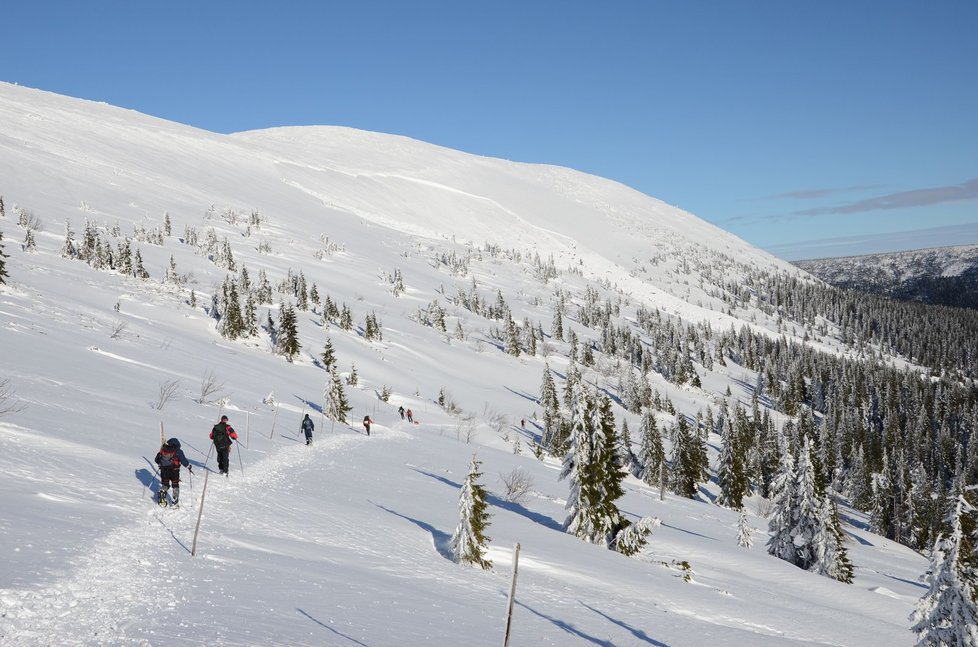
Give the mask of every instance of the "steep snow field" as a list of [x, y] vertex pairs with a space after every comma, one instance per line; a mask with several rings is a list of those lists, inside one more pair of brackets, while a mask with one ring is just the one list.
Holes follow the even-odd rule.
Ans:
[[[287, 128], [222, 136], [102, 105], [0, 83], [0, 191], [7, 215], [0, 222], [10, 279], [0, 290], [0, 378], [15, 390], [15, 409], [0, 417], [0, 539], [0, 643], [7, 645], [501, 645], [514, 544], [521, 545], [512, 645], [911, 645], [907, 617], [921, 594], [925, 558], [866, 531], [864, 518], [846, 513], [856, 583], [846, 585], [806, 572], [765, 554], [764, 501], [749, 501], [754, 548], [737, 547], [737, 513], [714, 505], [715, 482], [703, 487], [696, 501], [665, 495], [630, 477], [620, 507], [632, 519], [651, 514], [663, 521], [640, 556], [626, 558], [561, 532], [568, 484], [558, 480], [559, 464], [534, 458], [527, 446], [539, 433], [537, 397], [546, 361], [561, 376], [567, 366], [567, 344], [553, 339], [545, 356], [507, 356], [489, 330], [500, 326], [446, 300], [473, 287], [489, 303], [502, 293], [516, 321], [540, 322], [549, 333], [556, 287], [578, 299], [587, 287], [623, 301], [625, 317], [638, 305], [723, 328], [748, 322], [775, 335], [776, 321], [758, 309], [729, 309], [708, 290], [751, 269], [802, 273], [701, 220], [613, 182], [563, 169], [481, 158], [398, 137], [336, 128]], [[293, 364], [272, 353], [268, 334], [233, 342], [219, 336], [205, 308], [225, 277], [243, 266], [277, 284], [292, 270], [353, 311], [354, 331], [322, 326], [317, 313], [298, 311], [301, 351]], [[458, 520], [458, 492], [476, 452], [490, 496], [492, 572], [458, 566], [450, 560], [448, 542]], [[67, 221], [78, 239], [88, 219], [107, 237], [115, 224], [141, 254], [151, 279], [139, 280], [60, 256]], [[722, 402], [727, 386], [737, 400], [757, 376], [733, 364], [703, 373], [704, 390], [652, 380], [688, 416]], [[367, 438], [358, 424], [333, 424], [320, 413], [327, 374], [317, 362], [328, 335], [344, 376], [356, 367], [360, 385], [346, 387], [354, 422], [369, 414], [377, 423]], [[197, 475], [184, 481], [181, 509], [160, 509], [153, 504], [161, 424], [166, 437], [180, 437]], [[242, 437], [226, 480], [212, 471], [207, 433], [223, 410]], [[238, 269], [231, 273], [181, 239], [188, 227], [228, 240]], [[502, 479], [517, 467], [532, 477], [532, 493], [522, 502], [505, 501]], [[448, 333], [418, 324], [418, 311], [437, 299], [448, 312]], [[42, 221], [35, 252], [25, 251], [17, 213], [27, 211]], [[135, 240], [134, 229], [159, 229], [168, 213], [174, 230], [160, 245]], [[302, 412], [311, 412], [318, 428], [310, 448], [296, 437]], [[535, 277], [533, 255], [552, 260], [561, 275], [546, 282]], [[383, 341], [365, 341], [360, 327], [371, 312], [382, 321]], [[602, 361], [586, 378], [613, 391], [618, 380]], [[196, 558], [189, 555], [206, 475], [207, 485]], [[186, 281], [179, 287], [161, 282], [171, 257]], [[464, 413], [452, 416], [435, 403], [442, 390]], [[412, 408], [420, 424], [410, 425], [395, 413], [399, 405]], [[407, 291], [393, 295], [389, 276], [401, 271]], [[466, 258], [465, 271], [453, 272], [439, 257]], [[637, 429], [638, 418], [615, 406], [616, 417]], [[278, 318], [277, 307], [260, 306], [259, 319]], [[567, 319], [583, 340], [597, 333]], [[200, 398], [208, 380], [221, 388], [212, 397]], [[261, 226], [247, 227], [252, 211], [262, 214]], [[160, 396], [167, 382], [176, 386], [171, 398]], [[465, 339], [451, 336], [457, 322]]]

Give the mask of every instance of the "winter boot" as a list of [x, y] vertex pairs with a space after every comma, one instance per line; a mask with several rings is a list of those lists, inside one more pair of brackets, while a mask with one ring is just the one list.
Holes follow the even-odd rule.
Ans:
[[167, 507], [167, 493], [168, 487], [163, 487], [165, 488], [160, 489], [158, 493], [157, 500], [159, 507]]
[[179, 506], [179, 487], [174, 486], [172, 493], [172, 505], [175, 507]]

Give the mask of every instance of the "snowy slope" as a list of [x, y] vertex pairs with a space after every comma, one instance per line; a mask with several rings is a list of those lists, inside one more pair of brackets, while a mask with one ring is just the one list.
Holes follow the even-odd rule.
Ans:
[[[712, 484], [694, 502], [659, 493], [630, 478], [620, 506], [631, 518], [652, 514], [663, 519], [644, 554], [626, 559], [561, 532], [568, 483], [557, 481], [558, 465], [533, 459], [525, 447], [538, 432], [536, 399], [546, 360], [560, 374], [567, 366], [567, 345], [554, 340], [549, 356], [511, 358], [488, 334], [494, 323], [441, 301], [466, 332], [462, 341], [416, 322], [418, 308], [474, 285], [489, 302], [501, 291], [517, 319], [528, 318], [549, 330], [555, 287], [577, 296], [587, 287], [693, 321], [741, 325], [707, 290], [752, 269], [799, 271], [696, 218], [618, 184], [564, 169], [481, 158], [398, 137], [334, 128], [304, 128], [217, 135], [107, 106], [0, 83], [0, 190], [8, 215], [0, 220], [11, 278], [0, 290], [0, 380], [8, 379], [23, 407], [0, 417], [0, 470], [6, 477], [0, 508], [0, 643], [15, 645], [500, 645], [514, 543], [522, 544], [513, 644], [690, 645], [912, 645], [906, 618], [920, 594], [924, 558], [867, 532], [860, 518], [847, 525], [857, 581], [849, 586], [801, 571], [764, 553], [766, 521], [753, 500], [754, 549], [736, 546], [737, 513], [712, 505]], [[299, 311], [302, 351], [293, 365], [270, 352], [267, 335], [233, 342], [222, 338], [203, 309], [228, 272], [179, 239], [188, 226], [229, 240], [237, 263], [278, 283], [293, 269], [351, 310], [358, 325], [372, 312], [383, 321], [384, 341], [372, 342]], [[66, 220], [78, 236], [86, 219], [124, 234], [160, 227], [166, 212], [174, 232], [159, 245], [135, 241], [152, 279], [142, 281], [60, 257]], [[491, 500], [492, 573], [460, 567], [446, 557], [456, 521], [458, 490], [473, 452], [478, 452]], [[355, 421], [370, 413], [377, 423], [368, 439], [357, 425], [332, 425], [319, 413], [326, 374], [315, 362], [328, 335], [345, 375], [356, 365], [361, 384], [347, 387]], [[161, 424], [166, 436], [179, 436], [198, 473], [184, 484], [184, 508], [161, 511], [152, 504]], [[653, 384], [690, 415], [718, 402], [726, 386], [754, 378], [733, 365], [705, 375], [708, 391]], [[209, 472], [207, 432], [223, 410], [243, 437], [228, 480]], [[523, 503], [505, 502], [501, 477], [518, 466], [532, 475], [534, 493]], [[23, 250], [15, 210], [31, 212], [44, 223], [34, 253]], [[314, 412], [316, 442], [308, 448], [295, 437], [302, 411]], [[553, 259], [561, 276], [546, 282], [535, 279], [532, 255]], [[208, 485], [196, 558], [189, 551], [206, 473]], [[196, 402], [209, 375], [221, 384], [222, 401]], [[472, 420], [450, 415], [434, 402], [443, 389]], [[187, 282], [180, 288], [160, 282], [170, 257]], [[466, 272], [455, 274], [437, 260], [444, 253], [468, 259]], [[386, 277], [402, 271], [407, 291], [395, 298]], [[407, 425], [394, 411], [401, 405], [413, 408], [420, 425]], [[754, 309], [752, 325], [773, 330], [776, 324]], [[161, 406], [161, 390], [168, 381], [178, 385], [175, 395]], [[684, 582], [678, 561], [692, 565], [693, 582]], [[246, 226], [255, 209], [265, 218], [260, 227]], [[594, 373], [588, 377], [613, 387], [613, 377]], [[393, 392], [388, 403], [377, 397], [385, 385]], [[634, 430], [638, 419], [615, 408]], [[186, 304], [192, 288], [201, 304]]]
[[966, 245], [952, 247], [932, 248], [882, 254], [797, 261], [796, 265], [825, 281], [837, 286], [886, 295], [898, 299], [973, 308], [978, 304], [978, 245]]

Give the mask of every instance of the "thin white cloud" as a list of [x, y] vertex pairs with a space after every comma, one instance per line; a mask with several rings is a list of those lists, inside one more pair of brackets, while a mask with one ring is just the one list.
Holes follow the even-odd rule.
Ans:
[[862, 213], [872, 211], [918, 207], [965, 201], [978, 199], [978, 177], [960, 184], [911, 190], [893, 193], [830, 207], [818, 207], [794, 212], [794, 215], [806, 216]]

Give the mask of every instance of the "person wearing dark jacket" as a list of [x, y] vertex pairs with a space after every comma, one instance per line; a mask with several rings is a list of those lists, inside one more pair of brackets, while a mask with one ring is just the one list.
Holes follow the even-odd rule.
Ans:
[[314, 424], [309, 415], [310, 414], [306, 414], [301, 424], [301, 431], [304, 433], [307, 445], [310, 445], [312, 441], [312, 435], [314, 428]]
[[156, 464], [160, 467], [160, 475], [162, 487], [158, 494], [158, 503], [162, 506], [167, 505], [167, 494], [172, 484], [172, 505], [178, 506], [179, 500], [180, 467], [185, 465], [192, 474], [192, 467], [182, 450], [179, 440], [175, 438], [171, 438], [162, 446], [155, 459]]
[[226, 476], [228, 475], [230, 449], [233, 443], [238, 437], [235, 431], [228, 423], [228, 416], [222, 415], [220, 422], [213, 427], [209, 437], [212, 439], [217, 455], [218, 464], [220, 472]]

